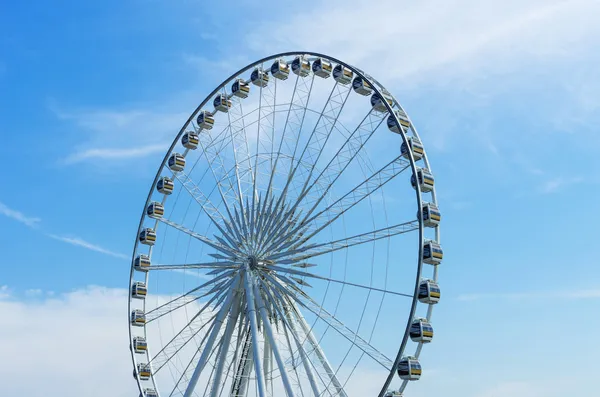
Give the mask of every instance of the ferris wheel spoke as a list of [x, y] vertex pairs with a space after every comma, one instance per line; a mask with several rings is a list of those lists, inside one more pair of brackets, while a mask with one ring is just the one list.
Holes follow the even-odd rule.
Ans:
[[[299, 380], [296, 368], [299, 366], [296, 362], [294, 350], [291, 345], [289, 338], [288, 331], [292, 336], [297, 346], [297, 350], [300, 354], [300, 360], [302, 363], [310, 383], [314, 396], [320, 396], [321, 392], [318, 386], [311, 367], [317, 369], [314, 363], [309, 360], [308, 355], [303, 347], [298, 333], [294, 325], [293, 320], [289, 313], [289, 299], [284, 298], [281, 294], [270, 285], [262, 281], [260, 281], [266, 293], [271, 301], [280, 303], [279, 305], [275, 304], [274, 306], [284, 325], [284, 334], [290, 351], [292, 366]], [[317, 371], [317, 373], [324, 385], [325, 382]], [[299, 385], [301, 389], [300, 381], [298, 380]]]
[[292, 287], [296, 291], [302, 293], [294, 294], [288, 291], [286, 287], [281, 282], [276, 280], [271, 275], [265, 275], [265, 277], [271, 280], [280, 291], [286, 292], [287, 296], [292, 297], [295, 302], [310, 311], [325, 322], [375, 361], [388, 370], [392, 368], [393, 362], [353, 331], [346, 326], [334, 316], [328, 313], [322, 306], [317, 303], [305, 293], [293, 285], [293, 281], [284, 276], [277, 274], [276, 277], [280, 278], [288, 287]]
[[[381, 292], [387, 294], [401, 296], [409, 298], [413, 298], [413, 294], [401, 293], [385, 289], [378, 288], [374, 287], [330, 278], [316, 275], [312, 273], [301, 271], [294, 269], [273, 265], [265, 265], [270, 269], [280, 272], [302, 277], [307, 277], [334, 283], [343, 284], [349, 286], [356, 287], [373, 291]], [[291, 279], [295, 281], [301, 285], [306, 285], [306, 283], [301, 280], [301, 282], [293, 278]]]
[[309, 161], [313, 163], [313, 169], [322, 151], [332, 132], [342, 111], [351, 90], [349, 86], [341, 85], [336, 82], [330, 93], [321, 113], [295, 166], [294, 167], [293, 160], [290, 164], [290, 171], [285, 185], [276, 205], [277, 208], [286, 198], [291, 183], [296, 173], [302, 164], [304, 158], [308, 153]]
[[[391, 237], [411, 232], [419, 229], [419, 220], [414, 220], [392, 226], [360, 234], [350, 237], [319, 244], [314, 244], [285, 251], [273, 255], [267, 256], [265, 260], [276, 261], [280, 263], [289, 264], [294, 263], [318, 256], [354, 246], [372, 242], [382, 239]], [[290, 258], [288, 257], [297, 254], [303, 254], [299, 256]], [[298, 245], [290, 241], [289, 245]], [[281, 249], [287, 248], [284, 244]]]
[[[309, 183], [312, 175], [312, 171], [306, 180], [301, 193], [296, 204], [297, 206], [308, 194], [313, 186], [317, 186], [319, 181], [322, 179], [326, 181], [327, 185], [315, 203], [307, 203], [308, 205], [313, 204], [313, 210], [322, 200], [331, 188], [364, 147], [367, 142], [385, 119], [382, 113], [373, 112], [371, 109], [357, 127], [349, 135], [344, 143], [312, 183]], [[307, 215], [310, 215], [313, 211], [309, 211]]]
[[215, 374], [211, 391], [210, 397], [217, 397], [225, 363], [231, 340], [240, 311], [240, 299], [236, 299], [233, 304], [232, 310], [230, 311], [222, 341], [215, 368]]
[[[149, 323], [188, 304], [196, 301], [217, 291], [223, 290], [226, 285], [232, 281], [225, 278], [234, 273], [231, 271], [213, 278], [200, 286], [196, 287], [177, 297], [151, 310], [146, 313], [146, 321]], [[222, 280], [224, 280], [220, 283], [216, 283]], [[215, 285], [211, 287], [214, 283]]]
[[[316, 355], [330, 381], [329, 384], [333, 384], [336, 389], [336, 395], [347, 397], [345, 392], [334, 371], [311, 331], [294, 302], [298, 300], [295, 295], [291, 293], [279, 282], [269, 275], [264, 276], [270, 281], [269, 285], [282, 302], [287, 302], [291, 310], [289, 313], [293, 313], [300, 326], [309, 342], [313, 348], [313, 351]], [[300, 339], [297, 333], [293, 333], [301, 349], [303, 343]], [[297, 289], [293, 284], [289, 284], [292, 288], [296, 290], [301, 294], [306, 295], [302, 291]], [[328, 386], [320, 375], [319, 375], [324, 385]], [[316, 370], [318, 368], [309, 360], [309, 361]], [[290, 321], [293, 323], [294, 321], [291, 317]], [[291, 282], [288, 278], [287, 282]]]
[[[361, 183], [355, 187], [336, 201], [328, 206], [324, 209], [311, 217], [308, 216], [316, 207], [316, 203], [295, 228], [270, 246], [264, 251], [268, 252], [272, 251], [299, 232], [303, 233], [309, 230], [310, 225], [314, 222], [317, 226], [316, 229], [304, 236], [291, 247], [291, 249], [296, 248], [305, 242], [339, 218], [339, 217], [386, 184], [409, 167], [409, 162], [401, 156], [399, 156], [387, 164]], [[330, 218], [323, 223], [325, 217]], [[329, 217], [330, 213], [334, 216]]]
[[190, 397], [194, 390], [199, 379], [201, 373], [209, 359], [216, 338], [227, 314], [230, 311], [234, 297], [237, 293], [237, 289], [240, 279], [238, 272], [232, 281], [235, 287], [229, 289], [226, 299], [218, 313], [214, 322], [215, 326], [211, 332], [197, 365], [195, 368], [184, 394], [184, 397]]
[[253, 286], [254, 290], [254, 295], [258, 305], [258, 312], [262, 320], [263, 327], [269, 342], [268, 343], [269, 347], [273, 354], [277, 363], [282, 380], [283, 383], [288, 396], [293, 397], [294, 395], [287, 373], [287, 371], [285, 367], [279, 351], [266, 308], [257, 285], [255, 282]]
[[[176, 354], [192, 340], [195, 338], [198, 333], [208, 325], [210, 325], [208, 332], [212, 329], [212, 320], [216, 319], [216, 314], [209, 317], [195, 330], [194, 325], [199, 318], [210, 306], [216, 300], [214, 307], [218, 307], [223, 301], [225, 296], [224, 295], [220, 297], [216, 296], [205, 304], [175, 336], [169, 340], [161, 350], [152, 358], [151, 363], [155, 369], [155, 373], [158, 373], [170, 360], [174, 358]], [[202, 345], [202, 344], [204, 340], [199, 344]]]
[[[230, 245], [235, 245], [235, 240], [232, 238], [235, 234], [229, 222], [226, 221], [224, 216], [220, 212], [217, 207], [215, 207], [209, 199], [189, 176], [182, 171], [176, 174], [176, 177], [184, 188], [201, 207], [206, 215], [208, 216], [211, 221], [219, 230], [228, 241]], [[228, 232], [223, 229], [226, 228]]]
[[199, 269], [226, 269], [231, 268], [237, 264], [236, 262], [228, 261], [223, 261], [219, 262], [208, 262], [204, 263], [182, 264], [168, 265], [164, 264], [158, 265], [152, 265], [147, 268], [149, 271], [158, 270], [176, 270]]
[[[282, 152], [284, 141], [286, 144], [288, 153], [292, 153], [290, 164], [290, 170], [293, 165], [295, 154], [299, 144], [300, 134], [304, 121], [314, 81], [314, 75], [309, 79], [297, 75], [292, 96], [281, 138], [274, 165], [272, 169], [267, 190], [267, 197], [272, 197], [272, 183], [276, 172], [278, 161]], [[306, 81], [310, 79], [310, 84]]]
[[168, 225], [184, 233], [189, 235], [194, 238], [231, 257], [235, 257], [242, 254], [238, 250], [233, 248], [229, 246], [224, 245], [218, 241], [214, 241], [177, 223], [169, 220], [165, 218], [158, 218], [159, 221]]

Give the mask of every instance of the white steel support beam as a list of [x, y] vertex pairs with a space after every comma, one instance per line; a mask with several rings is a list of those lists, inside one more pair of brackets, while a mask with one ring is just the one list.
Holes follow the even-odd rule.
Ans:
[[197, 365], [186, 389], [183, 397], [190, 397], [192, 394], [199, 379], [201, 373], [206, 364], [207, 363], [215, 341], [226, 316], [231, 307], [235, 291], [239, 282], [239, 274], [234, 277], [233, 286], [230, 290], [224, 303], [215, 320], [215, 325], [211, 333]]

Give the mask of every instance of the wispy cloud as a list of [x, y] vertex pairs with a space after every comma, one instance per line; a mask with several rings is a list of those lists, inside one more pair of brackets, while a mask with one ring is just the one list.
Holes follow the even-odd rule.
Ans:
[[542, 184], [539, 189], [541, 193], [548, 194], [555, 193], [560, 190], [570, 185], [577, 184], [583, 182], [583, 177], [574, 177], [570, 178], [562, 177], [558, 177], [549, 180]]
[[[166, 103], [158, 104], [148, 104], [146, 109], [69, 109], [59, 105], [54, 101], [50, 101], [48, 106], [58, 119], [71, 124], [84, 138], [61, 163], [68, 165], [96, 160], [123, 160], [136, 159], [167, 151], [171, 141], [189, 116], [185, 109], [193, 109], [193, 101], [188, 105], [185, 100], [180, 100], [176, 106], [170, 106]], [[95, 165], [106, 166], [110, 163], [105, 161], [96, 161]], [[168, 111], [167, 109], [175, 108], [178, 110]]]
[[156, 153], [165, 152], [169, 146], [168, 142], [163, 144], [155, 144], [138, 147], [128, 148], [96, 148], [77, 151], [69, 156], [65, 159], [65, 164], [72, 164], [94, 159], [106, 160], [111, 159], [129, 159], [142, 157]]
[[6, 299], [10, 297], [11, 295], [11, 291], [8, 287], [7, 285], [0, 285], [0, 299]]
[[458, 296], [458, 300], [463, 301], [475, 301], [487, 299], [498, 300], [512, 300], [521, 301], [527, 299], [555, 299], [572, 300], [581, 299], [600, 298], [600, 288], [594, 289], [578, 289], [566, 291], [536, 291], [506, 293], [484, 293], [462, 294]]
[[10, 208], [1, 202], [0, 203], [0, 214], [10, 218], [19, 222], [29, 227], [34, 228], [38, 227], [41, 220], [40, 218], [27, 216], [21, 212]]
[[86, 241], [80, 238], [76, 237], [59, 236], [52, 234], [47, 234], [47, 236], [56, 240], [64, 242], [72, 245], [81, 247], [86, 249], [104, 254], [118, 258], [123, 259], [129, 259], [130, 257], [126, 255], [109, 250], [92, 243]]

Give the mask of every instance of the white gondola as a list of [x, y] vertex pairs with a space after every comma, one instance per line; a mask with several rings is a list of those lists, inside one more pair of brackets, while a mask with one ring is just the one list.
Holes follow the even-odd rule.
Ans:
[[147, 288], [145, 283], [143, 282], [137, 281], [132, 284], [131, 290], [131, 294], [132, 298], [139, 299], [145, 299], [145, 298], [147, 294]]
[[422, 370], [419, 361], [415, 357], [411, 356], [407, 356], [402, 358], [398, 365], [397, 373], [401, 379], [406, 380], [412, 381], [417, 380], [420, 378]]
[[291, 68], [293, 73], [301, 77], [305, 77], [309, 75], [311, 70], [311, 65], [309, 61], [305, 58], [300, 56], [297, 56], [292, 62]]
[[158, 397], [158, 394], [155, 389], [147, 388], [146, 389], [145, 388], [141, 394], [140, 392], [140, 397]]
[[144, 254], [142, 254], [137, 256], [134, 260], [134, 269], [138, 271], [146, 272], [148, 271], [151, 264], [151, 262], [149, 256]]
[[174, 153], [169, 157], [167, 165], [171, 171], [176, 172], [182, 171], [185, 167], [185, 159], [181, 154], [177, 153]]
[[149, 217], [156, 218], [161, 218], [164, 214], [164, 205], [158, 202], [151, 202], [148, 206], [146, 212], [146, 213]]
[[270, 70], [272, 75], [276, 78], [281, 80], [285, 80], [288, 78], [290, 71], [290, 65], [287, 64], [284, 60], [280, 59], [275, 61], [272, 65]]
[[361, 95], [366, 96], [370, 95], [372, 92], [372, 88], [369, 82], [359, 76], [356, 76], [353, 81], [352, 84], [354, 91]]
[[247, 98], [249, 94], [250, 90], [250, 86], [249, 85], [245, 80], [241, 79], [237, 79], [232, 85], [232, 94], [238, 97], [243, 98]]
[[[417, 174], [418, 182], [421, 192], [427, 193], [432, 191], [434, 186], [434, 178], [432, 174], [427, 169], [423, 168], [417, 168]], [[411, 175], [411, 184], [416, 190], [416, 180], [415, 175]]]
[[133, 340], [132, 344], [133, 348], [133, 351], [138, 354], [142, 354], [146, 352], [147, 350], [147, 342], [145, 338], [143, 337], [134, 337]]
[[[400, 109], [396, 109], [394, 113], [400, 122], [401, 127], [405, 133], [410, 127], [410, 122], [405, 112]], [[400, 133], [394, 117], [391, 113], [387, 120], [387, 126], [391, 131], [396, 133]]]
[[408, 141], [408, 145], [404, 142], [402, 143], [401, 148], [401, 152], [402, 156], [408, 159], [409, 157], [409, 146], [412, 151], [413, 156], [414, 160], [419, 160], [423, 158], [424, 152], [424, 148], [422, 144], [416, 138], [408, 136], [410, 137], [407, 137]]
[[370, 99], [371, 105], [375, 111], [383, 112], [387, 112], [387, 107], [386, 109], [385, 102], [386, 102], [391, 106], [393, 106], [393, 102], [392, 97], [384, 93], [383, 93], [381, 97], [379, 94], [375, 93], [374, 92]]
[[441, 220], [441, 214], [438, 208], [435, 204], [431, 203], [423, 203], [422, 208], [422, 218], [423, 222], [426, 227], [434, 227], [438, 226]]
[[423, 249], [423, 262], [427, 264], [435, 265], [439, 265], [442, 261], [443, 257], [443, 251], [440, 245], [436, 241], [430, 240], [424, 244]]
[[151, 246], [155, 244], [156, 240], [156, 235], [155, 231], [151, 228], [145, 228], [140, 231], [139, 237], [139, 241], [143, 244]]
[[[146, 363], [140, 363], [138, 364], [137, 365], [137, 378], [138, 376], [140, 380], [147, 380], [150, 378], [151, 374], [151, 369], [150, 364]], [[134, 369], [134, 377], [136, 377], [136, 372]]]
[[323, 58], [318, 58], [313, 62], [312, 66], [312, 70], [315, 75], [323, 78], [327, 78], [331, 75], [333, 68], [332, 63], [329, 61]]
[[429, 279], [425, 279], [420, 282], [419, 286], [418, 299], [421, 303], [428, 304], [436, 304], [439, 302], [441, 295], [441, 291], [439, 285], [434, 281]]
[[130, 321], [132, 326], [142, 327], [144, 326], [146, 322], [146, 318], [145, 314], [142, 310], [136, 309], [131, 312]]
[[251, 82], [255, 85], [261, 87], [266, 87], [269, 81], [269, 77], [267, 73], [257, 68], [255, 68], [251, 74]]
[[333, 76], [334, 78], [338, 83], [346, 85], [352, 82], [353, 76], [353, 71], [346, 67], [340, 64], [337, 64], [333, 71]]
[[182, 137], [181, 142], [184, 147], [188, 149], [193, 150], [197, 149], [197, 148], [199, 144], [199, 135], [192, 131], [186, 131]]
[[172, 180], [170, 178], [166, 177], [162, 177], [158, 180], [156, 188], [157, 187], [158, 192], [165, 195], [171, 195], [174, 189], [174, 184]]
[[384, 397], [402, 397], [402, 393], [399, 391], [387, 391]]
[[199, 114], [196, 121], [199, 128], [209, 130], [213, 128], [215, 122], [213, 116], [209, 111], [204, 110], [199, 112]]
[[227, 95], [223, 94], [219, 94], [214, 98], [213, 103], [214, 106], [216, 110], [223, 112], [228, 112], [228, 111], [232, 106], [232, 102], [228, 97]]
[[433, 328], [429, 322], [424, 318], [416, 318], [412, 323], [409, 332], [410, 337], [412, 341], [416, 342], [429, 343], [433, 339], [434, 333]]

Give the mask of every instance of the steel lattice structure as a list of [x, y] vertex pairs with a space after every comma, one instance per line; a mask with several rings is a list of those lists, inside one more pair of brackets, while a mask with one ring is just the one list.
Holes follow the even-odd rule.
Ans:
[[379, 82], [361, 70], [322, 53], [290, 52], [266, 57], [239, 70], [211, 92], [185, 122], [162, 161], [145, 204], [135, 242], [130, 276], [129, 319], [131, 357], [141, 396], [299, 396], [402, 396], [408, 382], [421, 376], [420, 354], [423, 344], [432, 341], [431, 313], [439, 299], [438, 266], [442, 260], [439, 229], [440, 217], [431, 167], [417, 131], [399, 102]]

